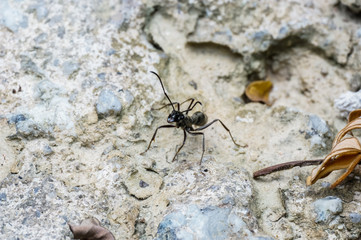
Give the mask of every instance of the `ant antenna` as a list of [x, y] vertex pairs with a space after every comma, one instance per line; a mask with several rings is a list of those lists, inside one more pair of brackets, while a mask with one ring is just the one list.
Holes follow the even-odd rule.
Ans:
[[175, 109], [172, 102], [171, 101], [169, 97], [166, 93], [162, 82], [161, 79], [158, 74], [152, 71], [149, 71], [154, 74], [158, 77], [158, 78], [161, 84], [163, 91], [165, 95], [169, 101], [174, 111], [175, 111]]

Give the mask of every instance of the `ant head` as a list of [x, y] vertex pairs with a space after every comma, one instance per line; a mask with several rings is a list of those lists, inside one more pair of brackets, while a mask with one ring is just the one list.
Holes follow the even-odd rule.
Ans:
[[179, 122], [183, 120], [184, 118], [184, 114], [179, 111], [173, 110], [169, 116], [168, 117], [167, 121], [168, 123]]

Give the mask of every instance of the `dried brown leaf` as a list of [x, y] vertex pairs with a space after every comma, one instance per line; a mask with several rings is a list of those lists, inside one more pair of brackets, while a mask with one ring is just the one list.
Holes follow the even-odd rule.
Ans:
[[342, 141], [341, 140], [346, 134], [355, 129], [361, 128], [361, 118], [357, 118], [347, 124], [344, 128], [339, 131], [335, 138], [333, 142], [333, 148], [338, 142]]
[[252, 82], [251, 82], [247, 87], [245, 91], [246, 96], [252, 101], [255, 102], [262, 102], [268, 105], [271, 105], [271, 102], [269, 100], [269, 96], [271, 89], [272, 91], [273, 86], [272, 82], [268, 80], [260, 80]]
[[74, 239], [87, 240], [115, 240], [115, 239], [112, 233], [108, 230], [100, 225], [100, 222], [95, 218], [90, 218], [92, 219], [87, 219], [83, 221], [80, 225], [77, 225], [69, 224], [69, 227], [73, 234], [74, 235]]
[[353, 111], [349, 114], [348, 118], [348, 122], [350, 122], [356, 119], [357, 118], [361, 117], [361, 109], [358, 109]]
[[332, 171], [342, 169], [348, 169], [342, 176], [338, 178], [336, 182], [332, 184], [331, 188], [333, 188], [345, 179], [352, 171], [361, 159], [361, 147], [360, 143], [357, 138], [353, 137], [347, 138], [342, 140], [335, 145], [332, 150], [330, 154], [326, 156], [323, 162], [316, 168], [312, 170], [311, 175], [307, 179], [306, 185], [311, 185], [315, 183], [318, 179], [323, 178], [329, 175]]

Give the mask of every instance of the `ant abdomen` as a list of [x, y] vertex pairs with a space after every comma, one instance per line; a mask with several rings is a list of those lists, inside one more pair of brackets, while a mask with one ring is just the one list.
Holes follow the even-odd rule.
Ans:
[[208, 120], [207, 115], [199, 111], [198, 111], [196, 112], [191, 116], [192, 122], [193, 125], [202, 126], [206, 124]]

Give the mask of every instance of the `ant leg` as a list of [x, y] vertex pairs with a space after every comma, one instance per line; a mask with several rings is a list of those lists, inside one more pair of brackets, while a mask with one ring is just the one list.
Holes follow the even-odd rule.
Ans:
[[177, 149], [176, 153], [173, 158], [172, 163], [174, 161], [179, 152], [183, 147], [186, 141], [186, 136], [187, 138], [186, 132], [187, 131], [183, 130], [184, 134], [184, 139], [182, 145]]
[[173, 128], [177, 126], [171, 125], [161, 125], [163, 126], [159, 126], [155, 131], [152, 138], [149, 143], [148, 148], [142, 153], [140, 154], [143, 154], [148, 151], [152, 143], [155, 139], [157, 132], [160, 128]]
[[[217, 121], [219, 121], [225, 129], [226, 130], [227, 130], [232, 140], [236, 146], [240, 146], [240, 145], [236, 143], [231, 133], [231, 132], [225, 125], [221, 120], [217, 119], [216, 119], [211, 122], [194, 130], [195, 131], [197, 131], [205, 129]], [[248, 145], [245, 145], [241, 147], [245, 147]]]
[[193, 110], [194, 107], [198, 104], [202, 105], [203, 104], [199, 101], [196, 101], [192, 107], [189, 107], [192, 105], [189, 106], [187, 110], [183, 111], [183, 113], [184, 111], [187, 115], [189, 111]]
[[194, 135], [202, 135], [202, 153], [200, 161], [200, 165], [202, 164], [202, 160], [204, 155], [205, 149], [205, 140], [204, 133], [202, 132], [193, 132], [187, 131], [189, 134]]
[[187, 115], [188, 113], [188, 112], [192, 105], [195, 99], [193, 98], [191, 98], [191, 101], [187, 109], [188, 110], [182, 111], [185, 112]]

